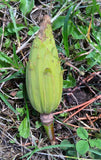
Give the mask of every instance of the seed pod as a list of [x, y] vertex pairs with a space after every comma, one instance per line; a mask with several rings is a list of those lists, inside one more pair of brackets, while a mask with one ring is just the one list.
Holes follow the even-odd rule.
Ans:
[[43, 22], [40, 27], [40, 30], [38, 34], [34, 40], [29, 57], [29, 61], [26, 68], [26, 84], [28, 96], [32, 105], [39, 113], [43, 114], [48, 114], [55, 110], [58, 106], [61, 98], [62, 90], [63, 78], [60, 63], [58, 56], [58, 53], [55, 44], [54, 37], [53, 37], [51, 25], [49, 16], [45, 16]]

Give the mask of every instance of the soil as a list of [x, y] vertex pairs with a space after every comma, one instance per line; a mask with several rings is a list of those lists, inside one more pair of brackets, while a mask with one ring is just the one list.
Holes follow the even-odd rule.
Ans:
[[[0, 160], [8, 160], [6, 159], [12, 160], [12, 158], [15, 160], [21, 160], [18, 158], [25, 154], [26, 153], [29, 151], [24, 148], [26, 147], [21, 146], [20, 143], [18, 144], [15, 143], [10, 140], [17, 132], [16, 128], [15, 130], [14, 128], [14, 124], [11, 119], [8, 119], [9, 123], [9, 125], [6, 120], [8, 113], [14, 114], [6, 108], [6, 110], [5, 112], [1, 112], [0, 115], [6, 119], [2, 119], [1, 123], [0, 124]], [[89, 88], [88, 84], [92, 84], [94, 85], [99, 84], [100, 80], [101, 79], [95, 76], [94, 76], [92, 80], [87, 84], [81, 83], [83, 84], [79, 86], [79, 85], [71, 89], [64, 89], [63, 92], [65, 105], [69, 107], [84, 103], [94, 97], [94, 92], [93, 94], [91, 88]], [[67, 126], [67, 129], [56, 121], [55, 122], [55, 133], [56, 135], [59, 134], [61, 140], [66, 139], [68, 138], [70, 141], [74, 143], [75, 142], [75, 138], [70, 138], [75, 134], [74, 132], [75, 130], [71, 132], [70, 131], [70, 130]], [[43, 128], [39, 129], [33, 134], [37, 137], [42, 133], [43, 138], [45, 135]], [[47, 156], [41, 156], [41, 157], [36, 154], [35, 156], [30, 159], [32, 160], [38, 158], [44, 160], [42, 159], [47, 159]], [[90, 112], [91, 112], [90, 110], [87, 112], [84, 110], [85, 111], [81, 111], [78, 115], [80, 117], [84, 117], [86, 113]], [[57, 111], [62, 109], [62, 105], [60, 103], [59, 108]], [[99, 105], [96, 109], [96, 110], [100, 109], [100, 107]], [[101, 110], [98, 110], [100, 111], [96, 114], [100, 114], [101, 112]], [[99, 127], [101, 127], [101, 123], [98, 123]], [[50, 144], [46, 139], [46, 143], [50, 145]], [[73, 120], [75, 125], [75, 121], [72, 118], [72, 122], [73, 122]], [[39, 120], [40, 119], [34, 118], [35, 120]], [[22, 139], [23, 143], [26, 140]], [[29, 141], [28, 139], [29, 143], [31, 143], [30, 139]], [[92, 106], [92, 110], [93, 108], [95, 106]], [[97, 101], [100, 102], [101, 102], [101, 100]], [[32, 117], [31, 118], [30, 116], [31, 120], [32, 121]], [[56, 143], [58, 144], [58, 140]], [[101, 88], [100, 84], [99, 87]], [[19, 142], [19, 137], [18, 140]], [[57, 158], [60, 159], [62, 158]], [[22, 159], [24, 160], [24, 158]], [[13, 117], [14, 119], [14, 116]]]

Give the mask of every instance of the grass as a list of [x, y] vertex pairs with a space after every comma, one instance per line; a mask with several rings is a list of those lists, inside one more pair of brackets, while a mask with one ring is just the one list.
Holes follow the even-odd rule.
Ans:
[[[95, 0], [89, 1], [77, 1], [79, 0], [72, 1], [58, 0], [46, 2], [39, 1], [39, 2], [32, 0], [28, 5], [28, 0], [25, 0], [25, 5], [23, 4], [23, 0], [10, 0], [8, 1], [0, 0], [0, 25], [1, 23], [0, 32], [0, 106], [0, 125], [1, 143], [2, 149], [0, 153], [0, 158], [5, 158], [3, 145], [5, 141], [11, 149], [16, 146], [15, 154], [9, 150], [6, 159], [11, 152], [12, 156], [8, 159], [24, 157], [22, 159], [35, 159], [33, 158], [42, 159], [63, 159], [101, 159], [101, 146], [98, 144], [101, 137], [100, 125], [101, 117], [101, 112], [100, 108], [101, 104], [101, 42], [101, 15], [100, 11], [101, 5], [100, 1]], [[25, 73], [28, 57], [33, 40], [39, 29], [40, 23], [42, 21], [44, 13], [51, 15], [51, 19], [53, 31], [61, 63], [61, 66], [64, 71], [63, 95], [62, 96], [61, 102], [58, 108], [54, 113], [55, 117], [54, 122], [55, 128], [56, 144], [51, 146], [45, 134], [39, 119], [39, 115], [32, 107], [27, 96], [25, 82]], [[86, 131], [82, 130], [80, 131], [90, 136], [86, 138], [86, 142], [79, 136], [77, 128], [81, 127], [86, 128]], [[69, 110], [74, 107], [79, 105], [83, 106], [86, 102], [86, 108], [74, 114], [76, 111], [72, 109], [71, 112], [66, 112]], [[81, 145], [90, 143], [89, 148], [85, 148], [86, 153], [76, 147], [76, 143]], [[94, 146], [91, 140], [96, 141], [96, 145]], [[91, 100], [89, 104], [85, 101]], [[64, 121], [68, 118], [68, 122]], [[7, 145], [4, 146], [7, 150]], [[40, 4], [41, 8], [38, 8]], [[95, 96], [96, 98], [92, 101]]]

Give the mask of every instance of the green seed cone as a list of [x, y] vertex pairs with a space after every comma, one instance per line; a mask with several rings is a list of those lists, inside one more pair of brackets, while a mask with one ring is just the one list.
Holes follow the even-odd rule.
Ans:
[[63, 76], [61, 69], [60, 62], [58, 56], [57, 50], [55, 44], [54, 38], [53, 37], [52, 30], [49, 17], [47, 16], [45, 16], [45, 18], [42, 24], [41, 24], [39, 33], [34, 40], [31, 51], [29, 57], [29, 61], [26, 68], [26, 85], [29, 98], [32, 105], [39, 113], [44, 113], [48, 114], [55, 110], [58, 106], [60, 101], [62, 92]]

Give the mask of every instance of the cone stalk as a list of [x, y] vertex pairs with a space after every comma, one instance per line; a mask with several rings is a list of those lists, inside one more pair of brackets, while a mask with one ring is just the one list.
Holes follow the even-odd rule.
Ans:
[[51, 143], [55, 141], [54, 131], [53, 122], [53, 114], [51, 113], [49, 114], [40, 114], [40, 118], [42, 123], [43, 123], [44, 128]]

